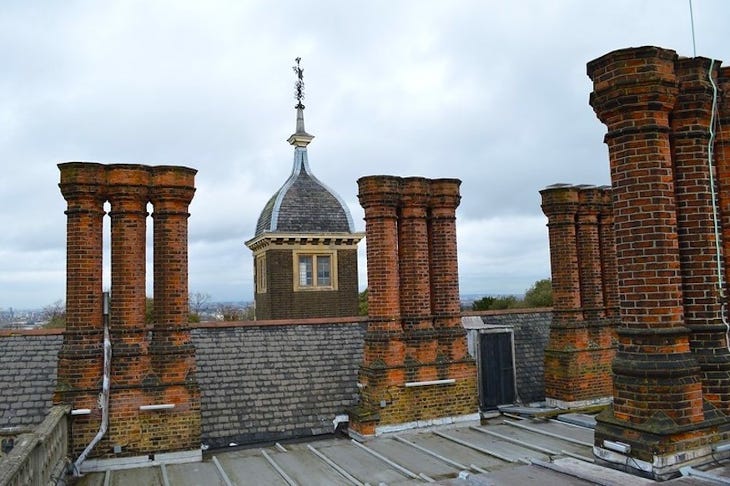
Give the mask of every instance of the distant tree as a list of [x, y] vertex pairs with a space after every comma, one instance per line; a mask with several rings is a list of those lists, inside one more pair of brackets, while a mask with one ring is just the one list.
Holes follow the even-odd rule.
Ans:
[[145, 323], [148, 324], [153, 323], [154, 319], [154, 299], [150, 297], [146, 297], [145, 304]]
[[488, 296], [483, 297], [483, 298], [476, 300], [472, 303], [472, 310], [478, 311], [481, 310], [490, 310], [492, 305], [496, 299], [496, 297]]
[[522, 306], [523, 302], [515, 296], [511, 295], [507, 295], [503, 296], [487, 296], [473, 302], [472, 305], [472, 310], [501, 310], [505, 309], [518, 308]]
[[526, 291], [524, 299], [526, 307], [550, 307], [553, 303], [551, 279], [543, 279], [537, 281]]
[[46, 323], [42, 326], [45, 328], [64, 328], [66, 323], [66, 314], [64, 302], [62, 298], [49, 305], [44, 307], [41, 313], [41, 319]]
[[211, 300], [211, 295], [206, 293], [200, 292], [191, 292], [189, 295], [189, 322], [200, 322], [201, 313], [206, 309]]
[[359, 293], [358, 298], [358, 315], [363, 316], [368, 316], [368, 289], [366, 288], [365, 290]]
[[552, 288], [550, 279], [543, 279], [535, 282], [530, 288], [526, 290], [524, 300], [512, 295], [498, 296], [486, 296], [472, 303], [472, 310], [497, 310], [521, 308], [547, 307], [552, 306]]

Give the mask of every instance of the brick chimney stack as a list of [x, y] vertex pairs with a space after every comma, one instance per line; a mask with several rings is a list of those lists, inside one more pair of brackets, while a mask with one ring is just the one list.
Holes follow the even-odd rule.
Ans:
[[430, 190], [429, 260], [431, 271], [431, 311], [433, 315], [435, 329], [439, 337], [438, 357], [450, 364], [448, 374], [454, 378], [471, 379], [475, 372], [469, 358], [466, 344], [465, 331], [461, 325], [461, 315], [459, 285], [456, 228], [456, 210], [460, 202], [460, 179], [431, 179]]
[[430, 190], [429, 247], [430, 251], [429, 255], [431, 272], [431, 306], [436, 328], [455, 327], [460, 327], [460, 304], [457, 249], [456, 228], [456, 210], [460, 202], [461, 197], [459, 191], [461, 181], [454, 179], [435, 179], [430, 182]]
[[584, 321], [600, 321], [605, 319], [606, 313], [603, 284], [599, 221], [602, 201], [602, 191], [594, 186], [580, 187], [579, 196], [579, 206], [576, 219], [576, 233], [578, 248], [579, 273], [581, 305]]
[[[147, 167], [138, 165], [116, 164], [107, 167], [106, 193], [111, 206], [111, 280], [110, 325], [115, 361], [112, 370], [112, 383], [131, 387], [139, 387], [150, 366], [145, 325], [146, 293], [146, 227], [148, 192], [150, 181], [150, 173]], [[130, 393], [128, 400], [132, 401], [139, 398], [130, 390], [124, 390], [123, 394]], [[112, 429], [117, 425], [112, 423]]]
[[365, 216], [367, 241], [366, 250], [368, 264], [368, 329], [365, 338], [364, 356], [359, 375], [360, 397], [360, 408], [351, 417], [350, 429], [363, 435], [374, 435], [379, 416], [380, 403], [389, 385], [402, 386], [405, 380], [402, 362], [405, 352], [405, 346], [400, 318], [400, 274], [398, 238], [398, 208], [400, 199], [401, 183], [400, 178], [385, 176], [362, 177], [359, 181], [359, 197]]
[[400, 286], [401, 320], [406, 344], [405, 357], [406, 382], [437, 380], [438, 374], [435, 366], [437, 354], [438, 341], [428, 337], [433, 335], [433, 320], [431, 310], [431, 286], [429, 254], [428, 211], [430, 196], [430, 184], [428, 180], [420, 177], [409, 177], [401, 180], [401, 188], [400, 211], [398, 223], [398, 239]]
[[[619, 345], [614, 364], [614, 405], [598, 417], [594, 450], [601, 462], [657, 479], [665, 479], [677, 474], [679, 467], [712, 455], [712, 443], [724, 438], [717, 428], [727, 423], [727, 396], [730, 358], [721, 313], [723, 300], [719, 288], [708, 153], [712, 95], [710, 76], [718, 76], [710, 67], [711, 61], [703, 58], [679, 59], [674, 51], [649, 46], [615, 51], [588, 63], [588, 74], [595, 83], [590, 102], [600, 120], [609, 128], [604, 141], [608, 144], [611, 169], [614, 230], [620, 308]], [[629, 453], [622, 453], [610, 445], [619, 442], [630, 445]], [[720, 201], [724, 200], [724, 181], [720, 181]], [[722, 180], [723, 167], [717, 171]]]
[[[721, 226], [723, 245], [723, 253], [725, 261], [725, 283], [730, 281], [730, 235], [730, 67], [724, 67], [719, 70], [718, 85], [721, 95], [719, 100], [718, 119], [715, 147], [715, 156], [717, 172], [717, 181], [719, 188], [719, 201], [721, 217]], [[726, 297], [728, 290], [726, 288]]]
[[399, 264], [401, 316], [405, 327], [411, 330], [432, 328], [431, 308], [428, 226], [428, 205], [430, 197], [430, 187], [428, 179], [416, 177], [402, 179], [400, 216], [398, 222], [398, 250]]
[[690, 330], [690, 347], [701, 369], [703, 397], [726, 415], [730, 417], [730, 352], [727, 348], [726, 327], [722, 321], [722, 298], [724, 282], [723, 272], [717, 270], [723, 266], [722, 245], [715, 239], [712, 186], [713, 178], [708, 162], [710, 137], [710, 125], [713, 106], [713, 89], [708, 74], [717, 79], [719, 64], [705, 58], [683, 58], [676, 61], [679, 92], [676, 105], [672, 114], [671, 137], [675, 176], [679, 242], [685, 324]]
[[365, 211], [369, 286], [369, 320], [365, 340], [364, 359], [360, 371], [361, 400], [359, 406], [350, 412], [350, 434], [366, 436], [432, 423], [446, 423], [477, 418], [476, 371], [474, 361], [467, 355], [465, 330], [461, 327], [456, 250], [455, 214], [459, 201], [459, 181], [452, 179], [431, 180], [418, 177], [368, 176], [358, 180], [360, 201]]
[[[57, 384], [54, 403], [71, 402], [75, 408], [95, 409], [102, 379], [103, 357], [102, 353], [103, 333], [102, 270], [103, 226], [106, 173], [103, 165], [87, 163], [68, 163], [61, 166], [60, 188], [67, 205], [66, 304], [66, 325], [62, 347], [58, 355]], [[99, 426], [99, 420], [85, 420], [74, 422], [72, 448], [78, 454], [94, 436]]]
[[195, 194], [194, 178], [197, 171], [186, 167], [170, 166], [156, 166], [151, 168], [152, 182], [150, 189], [150, 200], [154, 209], [153, 214], [154, 310], [153, 308], [154, 324], [150, 347], [152, 370], [149, 384], [156, 380], [148, 395], [157, 403], [176, 403], [177, 413], [167, 417], [163, 423], [159, 423], [154, 415], [147, 416], [149, 427], [166, 427], [164, 434], [176, 441], [175, 448], [192, 451], [200, 446], [200, 392], [196, 377], [195, 349], [191, 339], [189, 321], [188, 258], [188, 208]]
[[[59, 164], [61, 175], [60, 189], [67, 202], [67, 320], [63, 347], [59, 355], [58, 382], [54, 403], [69, 403], [74, 409], [91, 408], [92, 414], [74, 416], [70, 439], [72, 454], [79, 454], [99, 430], [102, 413], [96, 400], [101, 390], [103, 364], [102, 261], [103, 203], [108, 200], [111, 206], [111, 294], [109, 328], [112, 345], [111, 377], [108, 431], [92, 452], [92, 457], [119, 458], [186, 450], [199, 458], [200, 422], [200, 398], [195, 375], [195, 351], [190, 341], [187, 298], [187, 209], [193, 195], [195, 170], [179, 167], [71, 162]], [[147, 205], [153, 203], [155, 211], [155, 322], [150, 329], [146, 323], [145, 266]], [[161, 410], [147, 411], [140, 407], [165, 405]]]
[[603, 298], [605, 306], [606, 318], [615, 326], [619, 313], [618, 286], [618, 280], [616, 262], [616, 249], [615, 245], [613, 212], [612, 193], [610, 186], [600, 186], [602, 194], [600, 212], [599, 232], [600, 236], [600, 248], [602, 272]]
[[551, 253], [552, 289], [553, 297], [553, 320], [558, 321], [582, 321], [580, 283], [576, 227], [576, 221], [579, 204], [579, 191], [576, 187], [563, 184], [557, 184], [540, 191], [542, 198], [542, 209], [548, 219], [549, 236]]
[[607, 212], [604, 189], [591, 186], [576, 186], [557, 184], [541, 190], [543, 211], [548, 218], [553, 296], [553, 314], [548, 345], [545, 351], [545, 394], [548, 405], [564, 409], [568, 409], [609, 403], [611, 399], [611, 362], [614, 354], [612, 321], [608, 317], [606, 302], [615, 302], [615, 297], [606, 293], [615, 290], [606, 283], [612, 281], [606, 273], [610, 271], [614, 256], [612, 249], [613, 245], [605, 221]]

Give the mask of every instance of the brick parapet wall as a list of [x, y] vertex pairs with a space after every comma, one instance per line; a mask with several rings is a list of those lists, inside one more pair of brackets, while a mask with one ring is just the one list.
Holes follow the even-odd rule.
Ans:
[[[195, 356], [187, 323], [187, 207], [193, 192], [194, 169], [167, 166], [153, 167], [136, 164], [103, 164], [73, 162], [60, 164], [62, 193], [68, 204], [67, 241], [67, 328], [64, 334], [64, 347], [59, 356], [58, 381], [54, 402], [98, 411], [97, 397], [101, 388], [102, 360], [102, 231], [103, 203], [108, 200], [111, 206], [112, 292], [110, 307], [110, 331], [112, 343], [112, 367], [109, 430], [92, 454], [102, 457], [120, 457], [197, 448], [200, 435], [200, 401], [195, 376]], [[156, 288], [155, 300], [158, 307], [154, 314], [164, 320], [150, 330], [145, 323], [145, 269], [147, 204], [154, 198], [156, 210], [169, 219], [156, 225], [156, 231], [166, 233], [157, 243], [160, 284]], [[70, 440], [72, 453], [79, 454], [99, 429], [100, 413], [75, 417]], [[140, 405], [172, 403], [176, 408], [160, 413], [139, 412]], [[122, 454], [112, 454], [112, 444], [123, 444]], [[169, 218], [174, 212], [179, 220], [170, 225]]]
[[[609, 150], [612, 184], [613, 215], [620, 310], [619, 345], [614, 364], [614, 406], [599, 417], [594, 440], [600, 449], [604, 439], [631, 444], [630, 456], [653, 463], [652, 478], [675, 474], [680, 464], [718, 437], [714, 432], [722, 420], [714, 407], [724, 407], [722, 396], [702, 393], [715, 389], [720, 374], [727, 380], [727, 372], [713, 373], [726, 367], [727, 359], [717, 345], [722, 341], [717, 324], [721, 307], [718, 298], [714, 236], [712, 229], [712, 204], [707, 154], [710, 107], [709, 59], [679, 59], [674, 51], [651, 47], [616, 50], [588, 64], [588, 74], [595, 86], [590, 101], [598, 117], [609, 128], [605, 138]], [[710, 366], [707, 354], [718, 358]], [[665, 460], [672, 464], [667, 467], [657, 465]]]

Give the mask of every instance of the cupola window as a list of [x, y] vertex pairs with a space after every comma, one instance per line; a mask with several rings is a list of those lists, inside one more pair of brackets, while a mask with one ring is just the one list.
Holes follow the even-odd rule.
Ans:
[[336, 288], [336, 280], [333, 278], [336, 273], [336, 256], [335, 252], [320, 253], [312, 253], [298, 252], [294, 254], [295, 272], [295, 290], [332, 290]]

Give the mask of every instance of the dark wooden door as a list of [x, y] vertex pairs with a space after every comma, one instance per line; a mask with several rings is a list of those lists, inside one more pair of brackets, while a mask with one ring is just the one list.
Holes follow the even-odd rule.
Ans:
[[503, 333], [484, 333], [480, 335], [481, 381], [481, 405], [483, 410], [494, 409], [499, 405], [514, 403], [515, 396], [513, 359], [512, 352], [512, 333], [505, 332]]

